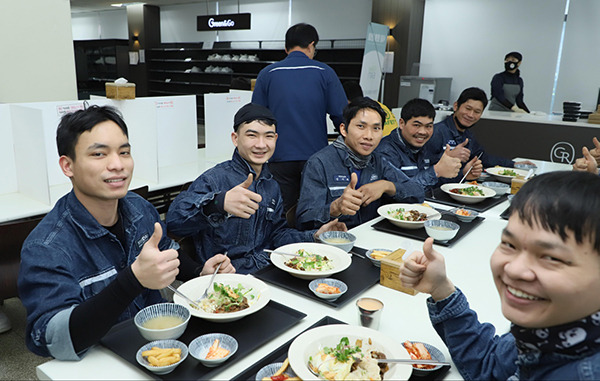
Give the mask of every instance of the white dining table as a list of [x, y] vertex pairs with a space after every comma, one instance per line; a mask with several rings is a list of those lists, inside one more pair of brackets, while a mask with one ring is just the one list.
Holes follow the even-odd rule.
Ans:
[[[377, 284], [369, 288], [340, 308], [335, 308], [270, 284], [272, 299], [306, 314], [305, 318], [291, 328], [237, 361], [227, 364], [213, 379], [228, 380], [240, 373], [324, 317], [329, 316], [352, 325], [359, 325], [357, 308], [355, 303], [358, 298], [366, 296], [377, 298], [384, 303], [379, 330], [395, 340], [399, 345], [406, 340], [422, 341], [433, 345], [442, 351], [448, 361], [452, 362], [448, 350], [431, 325], [426, 305], [427, 294], [411, 295]], [[434, 244], [434, 249], [444, 255], [448, 276], [466, 295], [471, 306], [478, 314], [480, 321], [493, 324], [499, 334], [508, 332], [510, 324], [501, 314], [499, 298], [493, 282], [489, 263], [491, 255], [500, 241], [501, 232], [507, 222], [499, 217], [508, 206], [509, 201], [505, 201], [480, 214], [485, 220], [452, 246], [445, 247]], [[89, 379], [140, 380], [150, 378], [139, 366], [131, 364], [100, 344], [90, 349], [81, 361], [68, 361], [52, 360], [38, 366], [36, 370], [38, 378], [44, 380]], [[350, 230], [357, 237], [356, 246], [367, 249], [371, 248], [406, 249], [408, 254], [423, 247], [420, 241], [376, 230], [371, 226], [382, 219], [379, 217]], [[444, 380], [458, 380], [462, 378], [453, 364]], [[567, 169], [568, 166], [550, 163], [543, 166], [543, 172]], [[449, 206], [430, 203], [437, 208], [450, 210]], [[537, 162], [539, 169], [543, 162]]]

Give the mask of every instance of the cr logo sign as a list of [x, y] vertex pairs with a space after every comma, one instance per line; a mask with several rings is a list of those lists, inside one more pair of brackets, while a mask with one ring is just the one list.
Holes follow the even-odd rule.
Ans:
[[567, 142], [558, 142], [551, 148], [550, 162], [557, 162], [561, 163], [572, 164], [575, 158], [575, 150], [573, 146]]

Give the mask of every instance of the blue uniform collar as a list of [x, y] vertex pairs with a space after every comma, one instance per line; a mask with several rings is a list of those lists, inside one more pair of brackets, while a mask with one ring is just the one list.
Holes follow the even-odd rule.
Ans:
[[[256, 181], [256, 173], [249, 163], [244, 159], [240, 156], [238, 149], [236, 148], [232, 156], [232, 160], [233, 166], [238, 171], [246, 176], [251, 173], [252, 173]], [[261, 172], [259, 178], [270, 179], [272, 178], [272, 175], [268, 169], [268, 164], [263, 164]]]

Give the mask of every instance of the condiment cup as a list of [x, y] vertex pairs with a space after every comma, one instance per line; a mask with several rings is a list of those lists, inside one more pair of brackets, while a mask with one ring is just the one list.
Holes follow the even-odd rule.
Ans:
[[[459, 221], [466, 222], [470, 222], [474, 220], [478, 215], [479, 213], [476, 211], [470, 209], [462, 208], [453, 208], [449, 210], [450, 213], [456, 217]], [[456, 212], [460, 209], [465, 210], [470, 213], [468, 214], [470, 215], [461, 215]]]
[[391, 252], [392, 254], [392, 250], [386, 249], [377, 248], [375, 249], [367, 250], [366, 255], [371, 261], [374, 266], [379, 267], [381, 266], [380, 261], [380, 259], [377, 259], [372, 256], [373, 252], [378, 251], [384, 251], [388, 253], [388, 256]]
[[[208, 334], [202, 335], [193, 340], [189, 345], [189, 351], [191, 356], [202, 363], [205, 367], [215, 367], [227, 361], [238, 349], [238, 341], [233, 337], [223, 333], [212, 333]], [[229, 350], [229, 354], [223, 358], [215, 359], [206, 359], [209, 349], [217, 338], [219, 341], [219, 347]]]
[[368, 328], [377, 329], [379, 328], [381, 316], [384, 305], [380, 300], [373, 298], [368, 297], [364, 297], [357, 300], [356, 304], [358, 309], [359, 319], [360, 325]]
[[356, 241], [356, 237], [352, 234], [348, 232], [340, 231], [327, 231], [319, 235], [319, 240], [324, 243], [333, 246], [337, 247], [347, 252], [351, 250], [354, 245]]
[[[179, 341], [175, 340], [157, 340], [148, 343], [141, 347], [136, 354], [136, 359], [138, 363], [152, 372], [158, 375], [162, 375], [170, 373], [186, 359], [188, 355], [188, 347], [183, 343]], [[142, 356], [142, 352], [152, 349], [153, 347], [164, 348], [181, 348], [181, 358], [179, 362], [170, 365], [164, 366], [152, 366], [145, 357]]]
[[450, 221], [444, 220], [427, 220], [424, 225], [427, 234], [435, 240], [441, 242], [445, 242], [455, 237], [460, 228], [458, 224]]
[[[331, 278], [320, 278], [314, 280], [309, 283], [309, 288], [314, 294], [320, 298], [328, 300], [333, 301], [337, 299], [346, 292], [348, 288], [346, 284], [339, 280]], [[318, 292], [316, 289], [320, 283], [324, 283], [330, 286], [338, 287], [340, 289], [340, 293], [334, 294], [329, 294]]]
[[507, 193], [510, 189], [510, 185], [505, 183], [492, 181], [487, 181], [482, 183], [482, 186], [489, 188], [495, 191], [496, 192], [496, 196], [494, 197], [499, 197]]
[[[141, 335], [147, 340], [152, 340], [177, 339], [184, 333], [191, 317], [190, 311], [185, 306], [172, 303], [159, 303], [144, 308], [137, 313], [134, 318], [134, 322]], [[168, 328], [160, 329], [151, 329], [144, 326], [149, 320], [161, 317], [176, 317], [183, 321], [179, 324]]]
[[[430, 354], [432, 359], [436, 361], [445, 362], [445, 357], [443, 353], [439, 349], [434, 346], [427, 343], [422, 343]], [[441, 368], [443, 365], [438, 365], [430, 369], [423, 368], [419, 368], [413, 365], [413, 374], [421, 376], [429, 376], [431, 372], [433, 372]], [[418, 341], [411, 341], [412, 343], [416, 343]]]

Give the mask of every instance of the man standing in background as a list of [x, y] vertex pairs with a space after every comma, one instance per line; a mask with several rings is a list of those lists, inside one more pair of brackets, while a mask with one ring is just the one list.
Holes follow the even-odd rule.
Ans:
[[282, 61], [270, 65], [259, 72], [251, 102], [265, 106], [273, 113], [278, 123], [278, 140], [275, 152], [269, 163], [269, 169], [280, 186], [285, 212], [296, 204], [299, 196], [302, 169], [307, 159], [328, 144], [327, 135], [326, 114], [329, 114], [337, 129], [342, 121], [342, 112], [347, 103], [343, 87], [335, 72], [328, 65], [314, 60], [319, 37], [315, 27], [301, 23], [288, 28], [285, 39], [285, 49], [288, 56]]

